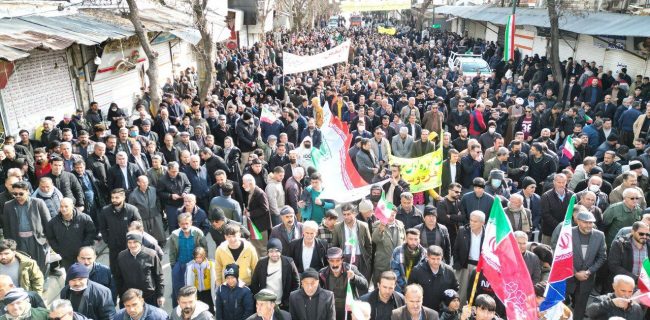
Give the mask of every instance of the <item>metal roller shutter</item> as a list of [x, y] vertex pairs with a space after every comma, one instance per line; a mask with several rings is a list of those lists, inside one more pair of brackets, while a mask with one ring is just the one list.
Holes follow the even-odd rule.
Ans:
[[141, 71], [142, 66], [141, 65], [130, 71], [96, 81], [92, 83], [94, 98], [99, 105], [105, 116], [109, 107], [110, 103], [114, 102], [129, 115], [133, 108], [136, 99], [136, 95], [140, 95], [142, 84]]
[[617, 75], [624, 66], [628, 69], [628, 74], [632, 75], [641, 74], [646, 68], [646, 60], [643, 59], [622, 50], [611, 50], [607, 49], [605, 55], [604, 60], [602, 64], [605, 71], [612, 69], [613, 75]]
[[575, 55], [576, 61], [585, 60], [589, 62], [594, 61], [599, 65], [603, 62], [605, 55], [605, 49], [594, 45], [593, 37], [586, 35], [580, 35], [578, 39], [577, 49]]
[[167, 78], [172, 78], [173, 74], [173, 70], [172, 59], [170, 50], [170, 46], [173, 42], [163, 42], [165, 43], [156, 44], [153, 48], [158, 54], [159, 81], [161, 86], [164, 85]]
[[0, 93], [4, 105], [5, 129], [8, 134], [17, 134], [20, 129], [32, 130], [42, 122], [45, 116], [54, 116], [57, 122], [61, 119], [65, 113], [74, 113], [77, 105], [75, 99], [74, 87], [70, 77], [68, 61], [65, 51], [54, 51], [52, 52], [34, 52], [26, 59], [17, 61], [14, 73], [9, 79], [7, 86]]

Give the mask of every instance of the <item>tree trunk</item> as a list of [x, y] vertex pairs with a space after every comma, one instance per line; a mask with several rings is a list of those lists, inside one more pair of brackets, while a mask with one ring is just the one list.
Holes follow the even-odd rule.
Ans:
[[562, 100], [564, 81], [561, 70], [561, 64], [559, 54], [559, 44], [560, 38], [559, 23], [558, 0], [547, 0], [547, 5], [550, 23], [550, 49], [548, 53], [552, 71], [554, 78], [559, 84], [558, 101]]
[[157, 115], [159, 106], [161, 102], [161, 98], [159, 80], [159, 75], [157, 61], [158, 63], [158, 53], [154, 51], [149, 41], [149, 38], [147, 33], [143, 26], [142, 22], [139, 15], [139, 11], [136, 0], [127, 0], [129, 8], [129, 14], [128, 16], [133, 25], [141, 46], [148, 60], [148, 70], [146, 71], [149, 81], [149, 92], [151, 99], [151, 106], [149, 106], [149, 111], [153, 113], [154, 116]]
[[417, 25], [417, 29], [420, 33], [422, 31], [426, 10], [427, 12], [428, 6], [434, 1], [432, 0], [426, 0], [418, 11]]
[[197, 47], [197, 51], [201, 57], [201, 61], [204, 74], [199, 90], [199, 94], [201, 101], [204, 101], [211, 96], [211, 91], [213, 87], [215, 72], [213, 64], [214, 45], [206, 17], [205, 13], [207, 9], [207, 0], [195, 0], [193, 7], [195, 22], [196, 20], [196, 26], [201, 35], [201, 40]]

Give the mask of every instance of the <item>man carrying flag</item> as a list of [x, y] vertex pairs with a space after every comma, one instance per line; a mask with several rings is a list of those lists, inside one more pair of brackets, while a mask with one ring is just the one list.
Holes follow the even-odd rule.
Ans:
[[[346, 320], [346, 310], [351, 301], [359, 298], [359, 296], [366, 293], [368, 289], [368, 282], [365, 278], [354, 265], [347, 263], [343, 261], [343, 251], [337, 247], [330, 247], [327, 252], [327, 257], [329, 265], [320, 270], [319, 275], [321, 287], [334, 293], [335, 298], [336, 320]], [[352, 299], [347, 299], [349, 295]]]
[[548, 285], [545, 290], [545, 299], [540, 306], [540, 313], [548, 320], [562, 319], [565, 307], [563, 303], [566, 295], [566, 286], [567, 280], [573, 276], [573, 254], [572, 221], [576, 195], [573, 195], [569, 203], [567, 211], [564, 218], [554, 253], [554, 257], [548, 281]]
[[508, 319], [518, 320], [531, 319], [537, 319], [537, 310], [533, 285], [522, 255], [519, 254], [518, 245], [509, 221], [503, 210], [500, 200], [496, 198], [493, 203], [485, 231], [485, 236], [481, 253], [482, 263], [479, 271], [484, 273], [485, 277], [490, 283], [496, 295], [505, 305]]

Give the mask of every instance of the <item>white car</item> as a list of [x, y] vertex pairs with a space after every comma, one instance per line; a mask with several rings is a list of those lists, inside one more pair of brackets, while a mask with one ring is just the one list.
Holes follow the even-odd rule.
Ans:
[[464, 77], [465, 76], [474, 77], [480, 74], [486, 77], [491, 77], [492, 70], [489, 65], [486, 61], [482, 59], [481, 55], [469, 54], [460, 54], [453, 52], [450, 56], [448, 60], [448, 64], [451, 70], [461, 70]]

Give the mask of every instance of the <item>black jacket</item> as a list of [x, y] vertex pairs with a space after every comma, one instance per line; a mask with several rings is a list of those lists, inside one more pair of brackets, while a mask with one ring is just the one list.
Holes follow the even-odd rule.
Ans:
[[71, 173], [63, 171], [58, 177], [50, 173], [46, 176], [51, 178], [55, 187], [62, 193], [64, 197], [70, 198], [75, 200], [75, 207], [84, 207], [84, 196], [82, 188], [77, 178]]
[[[302, 289], [291, 292], [289, 299], [289, 308], [292, 320], [331, 320], [335, 319], [335, 302], [334, 295], [331, 291], [323, 289], [319, 287], [313, 297], [308, 297]], [[315, 319], [308, 318], [305, 307], [306, 301], [311, 299], [315, 296], [318, 300], [316, 313], [319, 317]]]
[[[256, 185], [250, 196], [252, 198], [248, 202], [247, 208], [250, 214], [250, 217], [252, 221], [257, 227], [261, 232], [270, 231], [272, 227], [270, 211], [269, 206], [268, 199], [264, 191]], [[247, 201], [248, 199], [244, 200]]]
[[220, 169], [224, 171], [228, 174], [230, 170], [225, 160], [221, 157], [217, 155], [213, 155], [205, 161], [205, 165], [208, 175], [208, 180], [210, 184], [214, 183], [214, 173]]
[[45, 228], [46, 237], [52, 249], [66, 259], [75, 261], [80, 248], [84, 246], [93, 246], [97, 231], [93, 222], [90, 216], [82, 212], [81, 213], [74, 209], [73, 217], [68, 226], [66, 226], [60, 213], [48, 222]]
[[237, 145], [241, 150], [243, 152], [252, 152], [255, 148], [254, 144], [256, 140], [257, 133], [255, 129], [250, 127], [255, 125], [253, 124], [249, 124], [242, 120], [239, 120], [236, 125], [235, 130], [237, 138]]
[[[634, 260], [633, 259], [634, 251], [633, 253], [631, 234], [614, 240], [609, 251], [608, 260], [609, 270], [612, 276], [622, 274], [630, 276], [636, 281], [638, 280], [638, 276], [634, 275], [632, 272]], [[650, 255], [650, 247], [646, 243], [645, 248], [649, 257]]]
[[86, 163], [86, 167], [93, 172], [93, 174], [97, 181], [97, 185], [102, 195], [106, 198], [109, 196], [108, 192], [110, 192], [108, 185], [108, 173], [111, 167], [109, 160], [106, 156], [100, 158], [94, 154], [88, 156]]
[[[322, 239], [316, 238], [315, 240], [313, 253], [312, 254], [312, 259], [309, 267], [310, 267], [316, 270], [320, 270], [327, 265], [327, 256], [328, 243]], [[292, 258], [294, 262], [299, 273], [304, 272], [305, 268], [303, 265], [302, 257], [303, 247], [303, 238], [292, 240], [287, 247], [283, 251], [283, 255], [287, 256]]]
[[[299, 275], [295, 265], [293, 259], [285, 256], [281, 256], [281, 265], [283, 293], [281, 300], [281, 306], [285, 309], [289, 307], [289, 297], [290, 293], [299, 288]], [[252, 278], [250, 288], [253, 294], [254, 295], [267, 286], [267, 282], [268, 276], [267, 272], [269, 263], [269, 257], [265, 257], [259, 260], [252, 275]]]
[[184, 193], [189, 194], [191, 190], [191, 185], [185, 173], [179, 171], [175, 178], [171, 178], [168, 173], [164, 175], [160, 178], [157, 188], [158, 197], [164, 205], [169, 206], [179, 207], [183, 206], [183, 198], [175, 200], [172, 199], [172, 194], [182, 195]]
[[420, 243], [423, 247], [427, 248], [432, 245], [440, 246], [443, 250], [444, 254], [444, 260], [446, 263], [450, 263], [451, 253], [451, 247], [450, 236], [447, 227], [438, 222], [433, 232], [437, 234], [435, 238], [439, 237], [441, 242], [428, 242], [427, 235], [427, 228], [424, 222], [414, 227], [416, 229], [420, 231]]
[[126, 234], [128, 231], [128, 225], [135, 220], [142, 220], [137, 208], [134, 206], [125, 202], [121, 210], [117, 211], [113, 205], [108, 205], [103, 208], [98, 216], [98, 225], [103, 238], [110, 250], [116, 250], [120, 251], [126, 248]]
[[[361, 294], [365, 294], [368, 289], [368, 282], [356, 266], [343, 262], [342, 267], [343, 273], [339, 276], [346, 276], [347, 270], [352, 270], [355, 275], [349, 282], [352, 290], [352, 294], [354, 299], [358, 299]], [[328, 265], [319, 271], [320, 283], [321, 288], [329, 290], [329, 283], [328, 279], [331, 273], [331, 269]]]
[[[378, 289], [376, 289], [364, 295], [359, 298], [359, 300], [369, 303], [371, 307], [371, 311], [370, 320], [374, 320], [378, 318], [377, 311], [377, 305], [379, 302], [379, 293]], [[392, 294], [392, 299], [389, 301], [393, 303], [392, 307], [395, 309], [399, 308], [405, 305], [404, 296], [400, 293], [395, 290]], [[390, 315], [382, 315], [382, 318], [390, 318]]]
[[[454, 259], [453, 268], [456, 270], [467, 268], [469, 261], [469, 255], [471, 243], [471, 230], [467, 224], [459, 229], [454, 245], [453, 250], [453, 261]], [[485, 234], [485, 230], [482, 231], [481, 237], [481, 241], [480, 245], [482, 246]]]
[[574, 192], [566, 189], [564, 199], [562, 202], [557, 195], [554, 189], [551, 189], [543, 194], [540, 199], [542, 234], [544, 235], [551, 236], [555, 228], [564, 218], [570, 200]]
[[[111, 291], [107, 288], [88, 279], [88, 284], [82, 295], [79, 306], [74, 311], [90, 319], [99, 320], [112, 320], [115, 314], [115, 306], [113, 302]], [[71, 290], [69, 285], [67, 285], [60, 291], [60, 298], [70, 300], [72, 295], [76, 293]]]
[[143, 291], [143, 297], [146, 299], [150, 297], [158, 298], [163, 296], [164, 290], [164, 282], [163, 277], [162, 264], [155, 251], [148, 248], [142, 247], [141, 251], [134, 257], [128, 249], [123, 250], [118, 254], [117, 265], [115, 273], [115, 280], [118, 294], [121, 295], [128, 289], [135, 288]]
[[424, 291], [423, 306], [430, 308], [437, 311], [440, 309], [440, 305], [444, 297], [444, 290], [451, 289], [457, 291], [459, 290], [459, 284], [455, 276], [454, 271], [450, 266], [444, 263], [441, 264], [436, 275], [433, 274], [429, 265], [425, 260], [413, 268], [409, 276], [408, 282], [409, 284], [416, 283], [421, 285]]
[[126, 187], [126, 183], [121, 168], [117, 165], [113, 166], [109, 171], [107, 177], [107, 185], [110, 191], [116, 188], [122, 188], [126, 190], [128, 195], [133, 189], [137, 187], [137, 179], [139, 176], [144, 174], [135, 164], [131, 163], [127, 163], [127, 168], [128, 188]]

